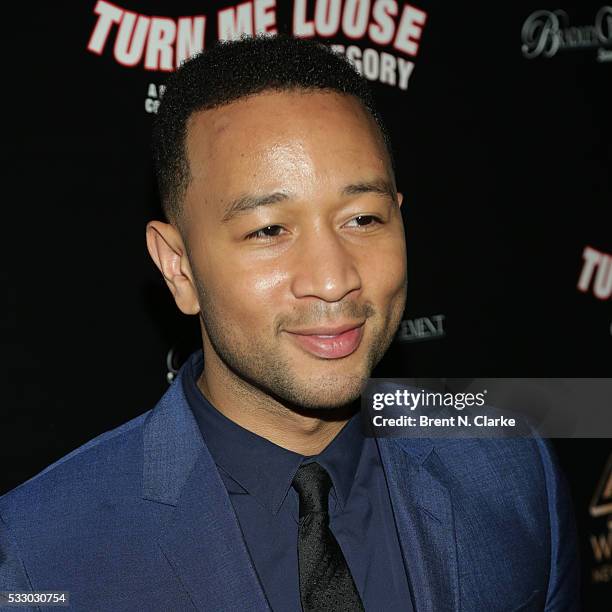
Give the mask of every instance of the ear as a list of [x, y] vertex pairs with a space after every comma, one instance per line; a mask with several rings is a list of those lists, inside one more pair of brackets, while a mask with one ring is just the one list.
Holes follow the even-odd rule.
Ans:
[[178, 231], [173, 225], [159, 221], [150, 221], [146, 227], [146, 241], [149, 254], [162, 274], [172, 294], [179, 309], [185, 314], [197, 314], [200, 310], [193, 276], [182, 239]]
[[398, 206], [401, 208], [403, 201], [403, 194], [399, 192], [397, 194]]

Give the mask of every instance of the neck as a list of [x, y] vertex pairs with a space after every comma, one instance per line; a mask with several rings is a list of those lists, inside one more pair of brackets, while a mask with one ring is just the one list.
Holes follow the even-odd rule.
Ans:
[[204, 369], [197, 382], [199, 388], [207, 400], [225, 416], [242, 427], [288, 450], [304, 455], [316, 455], [327, 447], [355, 412], [355, 405], [347, 405], [336, 409], [304, 410], [284, 404], [249, 384], [229, 370], [219, 359], [214, 352], [210, 357], [206, 355], [204, 361]]

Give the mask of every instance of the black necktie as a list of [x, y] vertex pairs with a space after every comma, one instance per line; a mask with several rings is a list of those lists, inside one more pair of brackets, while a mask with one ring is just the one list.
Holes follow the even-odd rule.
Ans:
[[329, 528], [328, 497], [331, 486], [331, 480], [326, 470], [315, 461], [301, 466], [293, 480], [293, 485], [299, 495], [300, 500], [299, 511], [300, 519], [298, 535], [298, 560], [301, 603], [304, 612], [359, 612], [364, 610], [363, 605], [340, 546]]

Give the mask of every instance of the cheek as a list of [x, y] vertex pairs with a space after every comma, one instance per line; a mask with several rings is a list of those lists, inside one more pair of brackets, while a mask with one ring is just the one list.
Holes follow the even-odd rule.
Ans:
[[231, 319], [234, 324], [246, 330], [251, 334], [269, 327], [277, 314], [287, 308], [286, 302], [288, 282], [288, 272], [279, 269], [258, 265], [256, 266], [241, 266], [225, 267], [223, 274], [216, 281], [215, 296], [218, 306], [218, 312], [227, 320]]
[[286, 285], [288, 278], [288, 273], [278, 268], [266, 271], [254, 270], [248, 275], [249, 290], [253, 295], [258, 297], [263, 300], [269, 299], [271, 295], [277, 295], [282, 291], [282, 287]]
[[383, 247], [375, 249], [362, 259], [361, 265], [364, 288], [368, 294], [379, 300], [388, 300], [402, 292], [406, 282], [406, 256], [403, 244], [391, 243]]

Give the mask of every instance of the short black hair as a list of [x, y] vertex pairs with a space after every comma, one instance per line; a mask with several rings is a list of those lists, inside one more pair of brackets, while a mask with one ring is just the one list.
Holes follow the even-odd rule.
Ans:
[[285, 34], [244, 36], [234, 41], [220, 41], [208, 50], [199, 53], [184, 62], [168, 79], [153, 126], [153, 156], [162, 208], [168, 220], [179, 223], [183, 199], [191, 178], [185, 143], [188, 120], [194, 112], [225, 105], [244, 97], [266, 91], [309, 90], [327, 90], [355, 96], [376, 121], [387, 149], [393, 172], [395, 167], [389, 134], [374, 104], [373, 96], [367, 81], [346, 58], [322, 43], [311, 39], [296, 38]]

